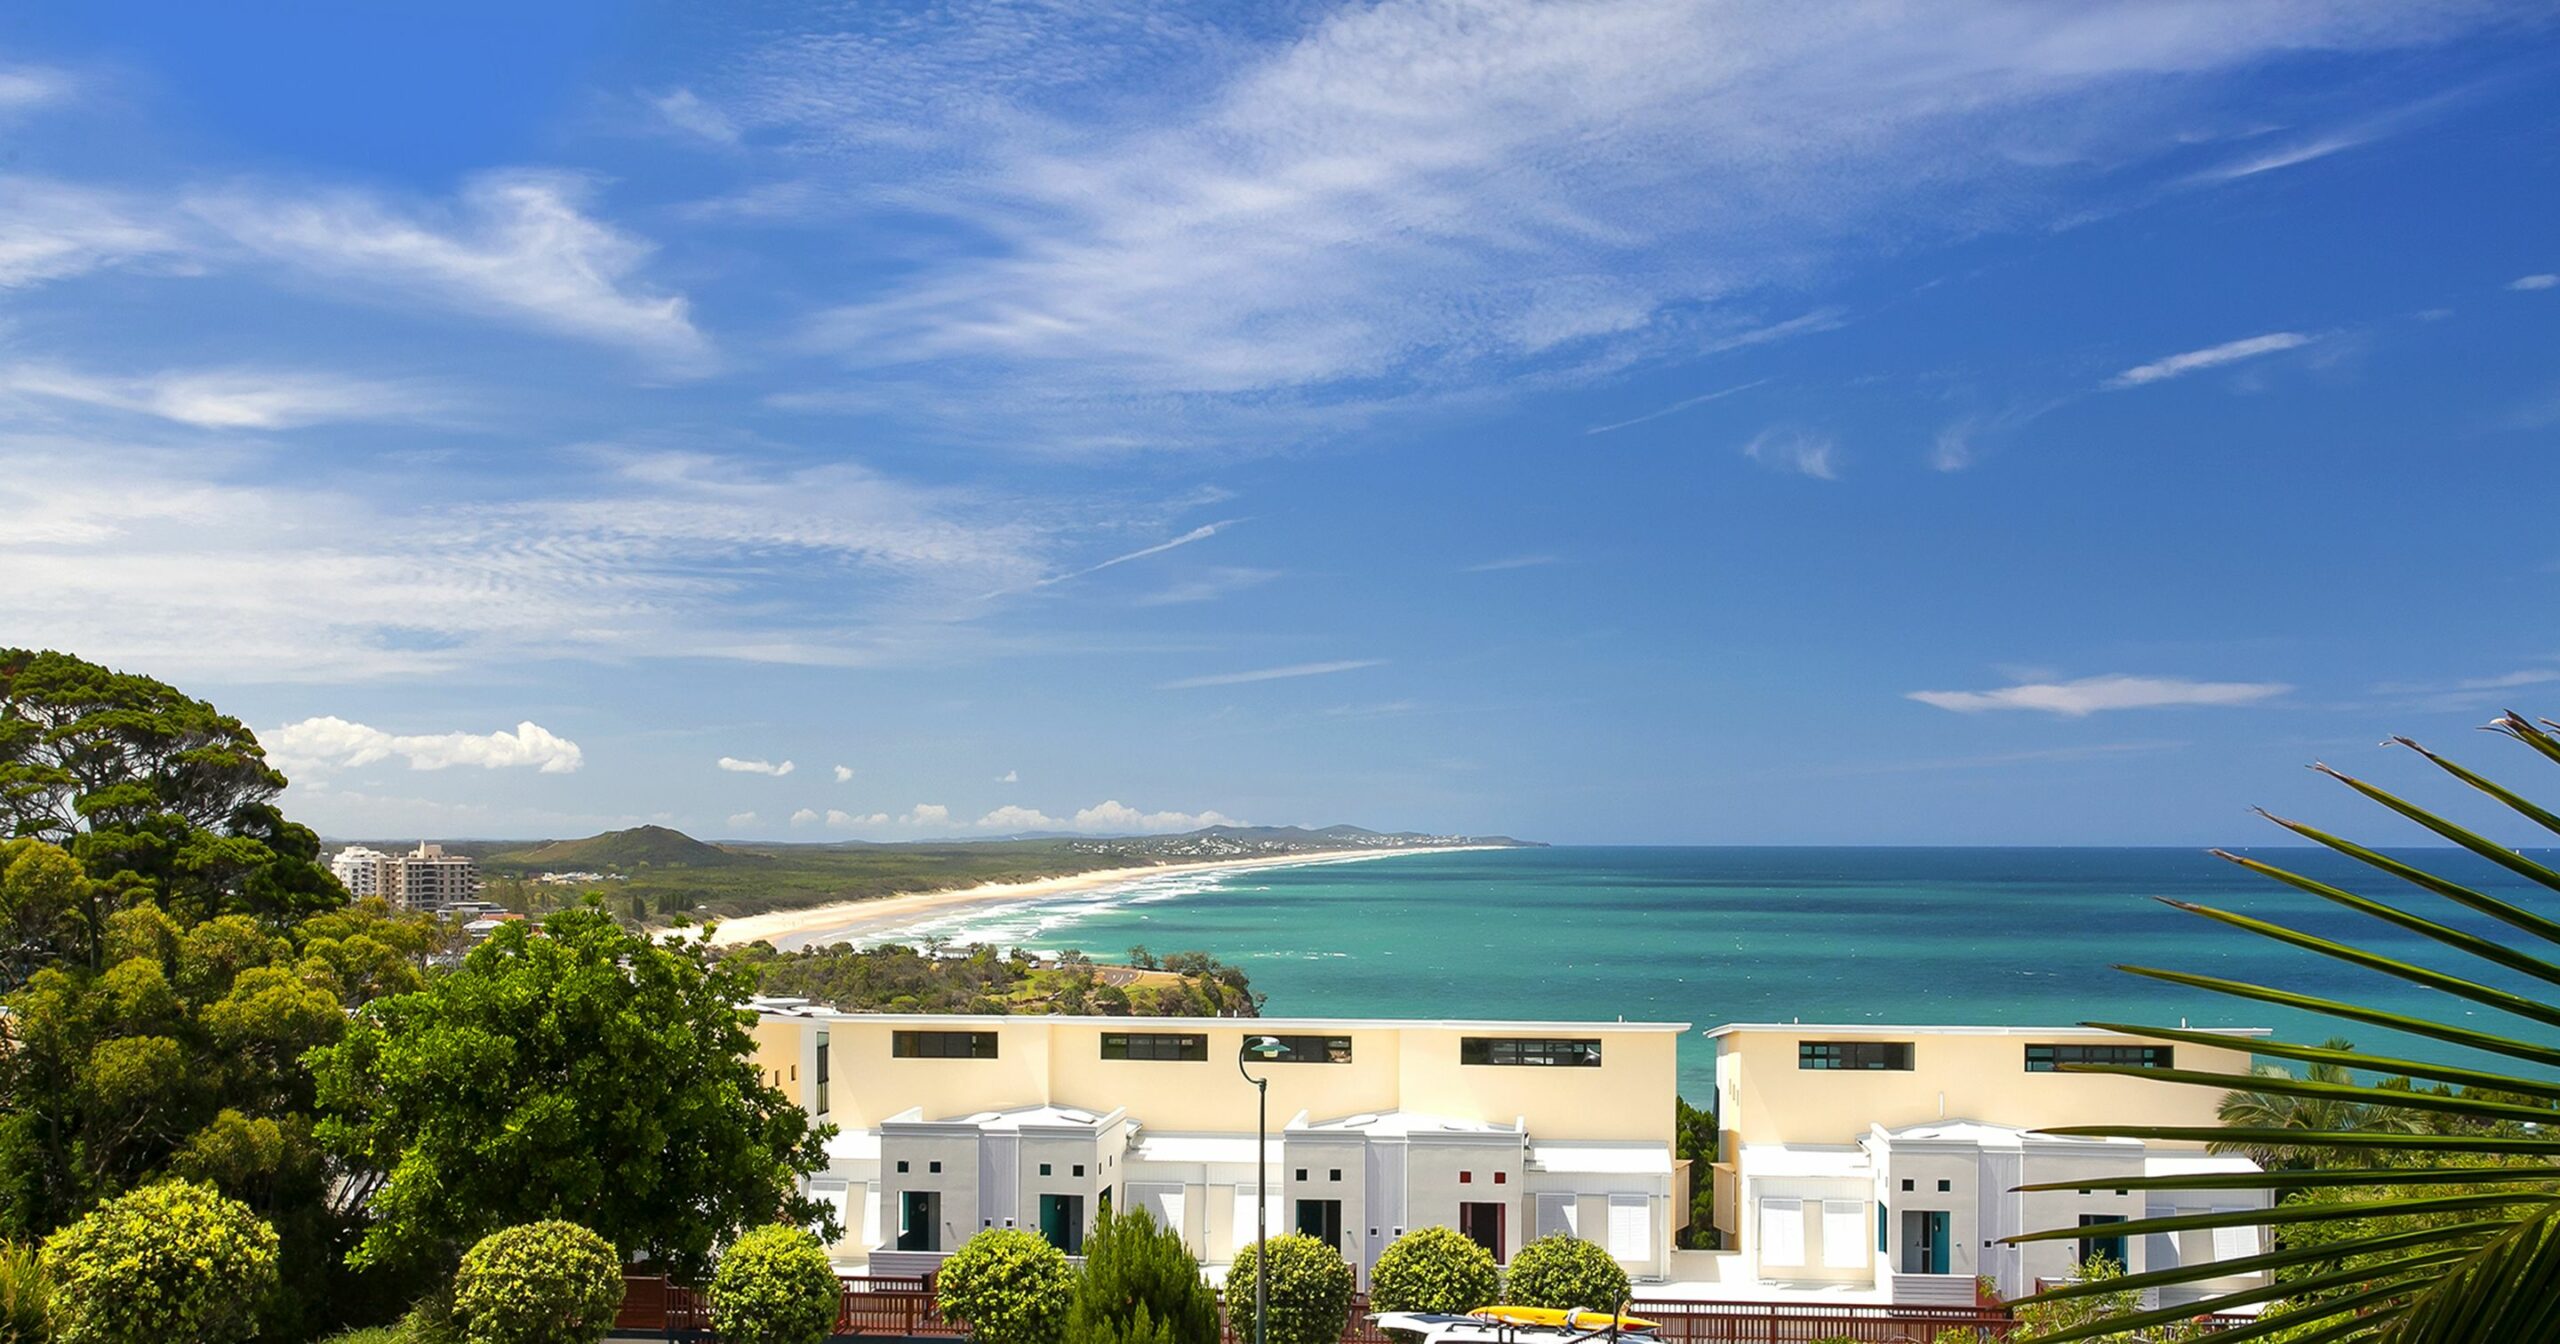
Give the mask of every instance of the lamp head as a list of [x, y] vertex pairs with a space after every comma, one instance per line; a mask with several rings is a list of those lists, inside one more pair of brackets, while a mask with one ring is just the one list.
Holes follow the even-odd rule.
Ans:
[[1247, 1036], [1242, 1044], [1242, 1052], [1266, 1060], [1273, 1059], [1289, 1054], [1289, 1048], [1277, 1037], [1265, 1035]]

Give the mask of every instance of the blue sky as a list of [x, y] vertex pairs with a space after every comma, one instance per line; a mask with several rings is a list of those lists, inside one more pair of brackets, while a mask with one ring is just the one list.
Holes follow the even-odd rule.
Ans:
[[707, 836], [830, 839], [1342, 821], [1592, 842], [2185, 844], [2265, 840], [2253, 802], [2399, 838], [2297, 767], [2317, 758], [2440, 795], [2377, 742], [2392, 731], [2513, 762], [2469, 730], [2503, 706], [2560, 713], [2559, 549], [2543, 524], [2560, 428], [2560, 38], [2542, 5], [2137, 0], [1908, 6], [1622, 0], [1206, 7], [1058, 4], [14, 6], [0, 17], [0, 635], [164, 676], [244, 717], [293, 773], [292, 811], [334, 835], [565, 835], [654, 820]]

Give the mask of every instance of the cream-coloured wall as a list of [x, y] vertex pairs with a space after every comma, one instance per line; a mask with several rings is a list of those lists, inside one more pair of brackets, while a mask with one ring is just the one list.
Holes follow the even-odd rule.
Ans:
[[[1255, 1090], [1234, 1063], [1245, 1036], [1265, 1034], [1348, 1035], [1353, 1043], [1351, 1063], [1256, 1063], [1252, 1072], [1269, 1080], [1271, 1125], [1275, 1132], [1296, 1114], [1320, 1121], [1366, 1112], [1416, 1111], [1506, 1124], [1526, 1116], [1530, 1133], [1550, 1139], [1671, 1141], [1678, 1032], [1593, 1024], [1567, 1028], [1414, 1024], [1329, 1026], [1316, 1021], [1005, 1018], [911, 1020], [887, 1017], [766, 1017], [755, 1027], [760, 1064], [789, 1088], [805, 1087], [813, 1031], [823, 1025], [831, 1035], [831, 1120], [844, 1128], [869, 1128], [912, 1107], [931, 1120], [1045, 1101], [1103, 1113], [1125, 1107], [1155, 1132], [1239, 1132], [1254, 1124]], [[1568, 1035], [1601, 1039], [1603, 1065], [1585, 1069], [1460, 1065], [1459, 1039], [1468, 1035]], [[892, 1032], [908, 1030], [993, 1030], [999, 1038], [997, 1059], [894, 1059]], [[1206, 1061], [1126, 1061], [1101, 1059], [1100, 1038], [1107, 1030], [1207, 1035]]]
[[[2025, 1071], [2024, 1046], [2033, 1041], [2060, 1041], [2081, 1044], [2145, 1044], [2139, 1038], [2081, 1033], [2042, 1035], [1974, 1034], [1914, 1029], [1896, 1034], [1792, 1028], [1733, 1030], [1719, 1038], [1719, 1118], [1731, 1153], [1737, 1143], [1839, 1143], [1875, 1124], [1891, 1129], [1942, 1118], [1967, 1119], [2020, 1128], [2110, 1123], [2132, 1125], [2211, 1125], [2220, 1092], [2135, 1077]], [[1798, 1042], [1808, 1040], [1907, 1040], [1914, 1044], [1914, 1067], [1911, 1071], [1809, 1070], [1797, 1067]], [[2179, 1067], [2246, 1073], [2251, 1059], [2245, 1042], [2228, 1049], [2177, 1045]]]

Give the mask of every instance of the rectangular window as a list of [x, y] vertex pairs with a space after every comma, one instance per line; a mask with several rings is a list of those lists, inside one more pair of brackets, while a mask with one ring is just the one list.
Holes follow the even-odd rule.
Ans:
[[[2078, 1260], [2084, 1264], [2093, 1257], [2102, 1257], [2112, 1263], [2121, 1272], [2129, 1268], [2125, 1250], [2125, 1239], [2121, 1236], [2094, 1235], [2081, 1237], [2077, 1243]], [[2108, 1225], [2126, 1222], [2124, 1215], [2103, 1215], [2082, 1214], [2078, 1220], [2079, 1226], [2086, 1231], [2101, 1229]]]
[[1279, 1044], [1279, 1052], [1266, 1058], [1258, 1057], [1252, 1062], [1289, 1063], [1328, 1063], [1339, 1064], [1352, 1062], [1352, 1041], [1348, 1036], [1285, 1035], [1274, 1038]]
[[1567, 1039], [1488, 1037], [1466, 1037], [1461, 1039], [1460, 1061], [1462, 1065], [1548, 1066], [1565, 1067], [1599, 1067], [1602, 1062], [1601, 1042], [1596, 1039]]
[[1100, 1058], [1110, 1060], [1199, 1062], [1207, 1059], [1206, 1035], [1106, 1032], [1101, 1037]]
[[1607, 1200], [1607, 1232], [1608, 1248], [1613, 1257], [1628, 1261], [1646, 1261], [1652, 1256], [1652, 1212], [1649, 1198], [1642, 1194], [1611, 1194]]
[[828, 1030], [821, 1028], [815, 1032], [815, 1069], [813, 1114], [824, 1116], [830, 1112], [831, 1053]]
[[893, 1058], [991, 1059], [998, 1058], [997, 1035], [992, 1032], [902, 1030], [893, 1032]]
[[1805, 1070], [1876, 1070], [1909, 1071], [1913, 1069], [1913, 1044], [1909, 1042], [1878, 1042], [1860, 1041], [1838, 1042], [1800, 1041], [1799, 1046], [1799, 1068]]
[[2164, 1045], [2032, 1044], [2025, 1045], [2025, 1070], [2029, 1072], [2054, 1072], [2064, 1065], [2096, 1065], [2156, 1069], [2174, 1068], [2174, 1047]]

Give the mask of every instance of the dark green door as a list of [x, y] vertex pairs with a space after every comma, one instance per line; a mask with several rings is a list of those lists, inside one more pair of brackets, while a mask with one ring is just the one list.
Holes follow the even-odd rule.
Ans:
[[1081, 1254], [1083, 1197], [1045, 1194], [1040, 1196], [1039, 1214], [1042, 1237], [1068, 1255]]

